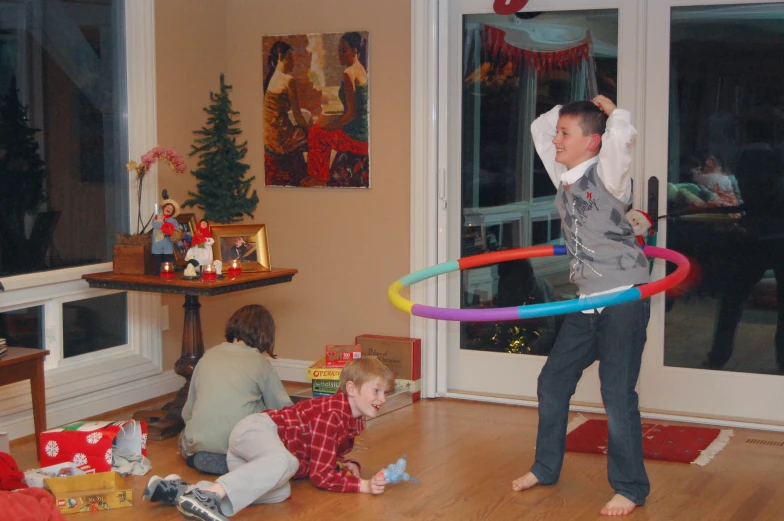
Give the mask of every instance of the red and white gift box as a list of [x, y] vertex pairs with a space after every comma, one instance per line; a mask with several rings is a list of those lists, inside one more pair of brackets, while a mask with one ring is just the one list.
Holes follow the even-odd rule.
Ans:
[[112, 422], [102, 421], [77, 422], [58, 428], [49, 430], [40, 434], [40, 465], [44, 467], [64, 462], [74, 462], [77, 466], [90, 465], [97, 472], [107, 472], [112, 470], [112, 457], [114, 448], [130, 449], [134, 453], [146, 456], [147, 428], [145, 423], [132, 420]]

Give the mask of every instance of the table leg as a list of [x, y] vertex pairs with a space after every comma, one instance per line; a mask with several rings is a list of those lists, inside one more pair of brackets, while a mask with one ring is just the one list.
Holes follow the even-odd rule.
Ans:
[[35, 361], [35, 368], [30, 380], [33, 406], [34, 425], [37, 454], [40, 459], [40, 434], [45, 431], [47, 427], [46, 410], [45, 387], [43, 360], [40, 358]]
[[198, 296], [186, 295], [184, 306], [185, 312], [181, 352], [181, 356], [175, 364], [175, 372], [186, 379], [184, 386], [179, 390], [175, 399], [165, 405], [162, 410], [139, 411], [133, 415], [134, 419], [148, 422], [148, 439], [158, 441], [167, 439], [177, 435], [184, 427], [181, 415], [186, 402], [189, 388], [190, 380], [196, 365], [204, 353], [204, 349], [199, 309], [201, 307]]

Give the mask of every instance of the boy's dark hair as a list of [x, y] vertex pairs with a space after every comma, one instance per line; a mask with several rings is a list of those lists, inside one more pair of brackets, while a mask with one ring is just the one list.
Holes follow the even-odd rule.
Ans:
[[572, 116], [578, 118], [578, 124], [586, 136], [596, 133], [600, 135], [604, 134], [608, 117], [601, 109], [589, 101], [579, 101], [569, 103], [563, 106], [559, 112], [559, 116]]
[[270, 312], [262, 305], [246, 305], [235, 312], [228, 320], [225, 331], [225, 336], [227, 343], [238, 339], [249, 346], [254, 347], [262, 353], [266, 352], [273, 358], [277, 358], [274, 353], [275, 331], [275, 324]]

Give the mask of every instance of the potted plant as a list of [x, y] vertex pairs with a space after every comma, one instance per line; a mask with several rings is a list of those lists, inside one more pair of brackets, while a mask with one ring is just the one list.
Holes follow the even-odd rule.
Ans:
[[159, 159], [164, 159], [176, 173], [184, 173], [186, 167], [184, 161], [175, 150], [156, 146], [141, 157], [141, 162], [129, 161], [126, 165], [129, 172], [135, 172], [137, 183], [137, 205], [138, 209], [136, 225], [137, 229], [135, 234], [117, 233], [117, 242], [113, 250], [113, 269], [114, 273], [144, 275], [152, 272], [151, 241], [149, 228], [153, 215], [145, 222], [142, 217], [141, 202], [143, 182], [146, 175], [154, 163]]

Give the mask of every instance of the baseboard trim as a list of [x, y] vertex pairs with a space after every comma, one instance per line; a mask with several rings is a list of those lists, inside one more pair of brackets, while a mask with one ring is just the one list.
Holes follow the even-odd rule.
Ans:
[[[157, 375], [144, 378], [113, 387], [79, 395], [47, 406], [47, 426], [51, 428], [135, 404], [178, 391], [185, 384], [185, 379], [176, 374], [172, 369]], [[32, 408], [20, 412], [0, 417], [0, 431], [9, 432], [9, 439], [14, 439], [34, 434], [34, 428]]]
[[269, 359], [276, 370], [279, 376], [282, 381], [297, 382], [305, 383], [309, 382], [306, 371], [308, 367], [312, 365], [315, 361], [311, 361], [292, 359], [286, 359], [279, 358], [275, 359]]

